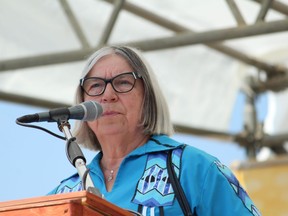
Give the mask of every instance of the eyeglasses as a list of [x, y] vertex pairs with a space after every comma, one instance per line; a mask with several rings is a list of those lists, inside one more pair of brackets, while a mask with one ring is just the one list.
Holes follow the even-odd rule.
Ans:
[[123, 73], [116, 76], [110, 79], [105, 79], [97, 77], [92, 77], [84, 78], [80, 79], [80, 85], [81, 87], [87, 95], [92, 96], [98, 96], [104, 93], [106, 88], [107, 84], [110, 83], [115, 91], [119, 93], [124, 93], [128, 92], [132, 90], [136, 82], [136, 79], [140, 79], [142, 77], [137, 74], [138, 73], [132, 72], [126, 72], [128, 73]]

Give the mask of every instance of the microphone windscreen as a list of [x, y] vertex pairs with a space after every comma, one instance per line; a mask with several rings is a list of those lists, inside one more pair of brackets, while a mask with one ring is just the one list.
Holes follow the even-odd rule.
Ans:
[[85, 114], [82, 120], [83, 121], [92, 121], [100, 117], [103, 112], [103, 110], [102, 106], [98, 103], [94, 101], [86, 101], [80, 104], [81, 105], [82, 105], [84, 109]]

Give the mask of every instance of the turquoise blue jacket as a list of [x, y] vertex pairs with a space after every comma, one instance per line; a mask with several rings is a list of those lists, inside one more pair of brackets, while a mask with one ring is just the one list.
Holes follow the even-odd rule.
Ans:
[[[107, 192], [104, 181], [104, 177], [99, 165], [103, 153], [98, 153], [89, 165], [90, 173], [91, 177], [96, 188], [98, 188], [103, 195], [105, 199], [122, 208], [137, 211], [141, 209], [141, 215], [146, 216], [159, 215], [159, 209], [163, 207], [164, 215], [171, 215], [175, 216], [183, 214], [168, 178], [166, 162], [167, 156], [167, 151], [174, 149], [173, 154], [173, 164], [191, 208], [199, 216], [246, 216], [250, 215], [259, 216], [260, 213], [231, 171], [216, 158], [202, 151], [191, 146], [186, 146], [182, 152], [182, 144], [164, 135], [156, 135], [151, 137], [147, 143], [131, 152], [122, 162], [119, 168], [115, 182], [111, 191]], [[55, 194], [82, 190], [81, 181], [77, 173], [62, 181], [60, 185], [48, 194]]]

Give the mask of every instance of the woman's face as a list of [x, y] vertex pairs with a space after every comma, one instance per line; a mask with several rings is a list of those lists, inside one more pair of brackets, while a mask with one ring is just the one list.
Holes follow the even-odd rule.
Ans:
[[[142, 81], [139, 79], [137, 79], [133, 89], [131, 91], [124, 93], [119, 93], [114, 90], [110, 83], [108, 83], [104, 92], [104, 93], [98, 96], [90, 96], [84, 93], [84, 101], [92, 100], [97, 102], [101, 104], [103, 108], [103, 112], [102, 116], [95, 121], [91, 122], [88, 122], [88, 125], [96, 135], [98, 137], [105, 135], [113, 135], [121, 133], [125, 135], [131, 134], [138, 135], [142, 133], [142, 127], [138, 126], [141, 120], [142, 109], [144, 90]], [[120, 74], [127, 72], [133, 72], [133, 69], [124, 58], [116, 54], [112, 54], [101, 58], [93, 67], [89, 73], [87, 77], [97, 77], [105, 79], [110, 79]]]

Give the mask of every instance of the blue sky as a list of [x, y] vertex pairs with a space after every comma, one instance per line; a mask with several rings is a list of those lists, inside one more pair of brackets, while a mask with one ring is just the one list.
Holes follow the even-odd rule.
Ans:
[[[1, 167], [1, 175], [0, 182], [1, 188], [0, 197], [0, 201], [6, 201], [40, 196], [44, 195], [58, 185], [61, 180], [78, 171], [70, 164], [66, 156], [65, 149], [65, 141], [61, 140], [42, 131], [30, 128], [22, 127], [15, 123], [16, 118], [27, 114], [31, 114], [44, 111], [47, 111], [47, 109], [8, 102], [0, 101], [1, 118], [2, 122], [0, 130], [1, 132], [1, 155], [0, 159]], [[229, 143], [218, 140], [206, 139], [189, 135], [176, 134], [174, 138], [178, 140], [194, 146], [203, 150], [219, 158], [225, 164], [229, 166], [233, 161], [242, 160], [246, 158], [244, 149], [234, 143]], [[241, 131], [243, 120], [243, 114], [244, 96], [240, 93], [235, 104], [230, 131], [235, 133]], [[49, 123], [44, 122], [36, 124], [57, 133], [63, 135], [58, 129], [56, 123]], [[95, 153], [82, 149], [88, 163], [94, 157]], [[265, 115], [265, 109], [261, 109], [260, 118]], [[265, 100], [261, 100], [262, 108], [265, 103]]]

